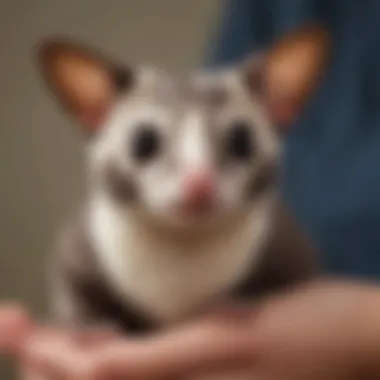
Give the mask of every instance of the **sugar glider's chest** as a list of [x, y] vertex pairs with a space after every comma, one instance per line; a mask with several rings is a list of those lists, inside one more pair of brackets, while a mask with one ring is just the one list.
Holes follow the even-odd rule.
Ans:
[[160, 323], [170, 323], [182, 318], [224, 292], [242, 279], [248, 271], [252, 271], [266, 237], [269, 226], [269, 218], [255, 216], [250, 218], [238, 229], [231, 233], [211, 237], [198, 244], [183, 244], [180, 239], [170, 241], [138, 231], [129, 224], [115, 224], [113, 218], [105, 213], [100, 208], [93, 214], [91, 227], [95, 248], [104, 269], [115, 288], [128, 303], [132, 302], [142, 311], [149, 314]]

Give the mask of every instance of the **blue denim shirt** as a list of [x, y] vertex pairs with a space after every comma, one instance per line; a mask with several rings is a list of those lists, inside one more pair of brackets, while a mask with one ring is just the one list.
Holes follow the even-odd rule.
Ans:
[[208, 61], [210, 65], [232, 63], [253, 50], [265, 47], [278, 36], [309, 20], [318, 20], [324, 23], [332, 33], [334, 50], [330, 66], [322, 84], [306, 108], [287, 139], [283, 183], [285, 195], [295, 214], [306, 227], [321, 249], [323, 262], [327, 270], [332, 273], [355, 275], [380, 280], [380, 0], [233, 0], [227, 2], [220, 30]]

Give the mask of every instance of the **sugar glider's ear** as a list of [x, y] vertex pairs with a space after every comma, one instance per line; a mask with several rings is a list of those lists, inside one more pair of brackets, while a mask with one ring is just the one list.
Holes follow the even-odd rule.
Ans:
[[72, 40], [58, 37], [44, 40], [37, 46], [37, 56], [43, 76], [47, 84], [66, 111], [81, 125], [86, 134], [94, 134], [102, 127], [104, 119], [121, 91], [125, 91], [132, 85], [133, 73], [129, 68], [119, 66], [92, 49], [82, 44]]
[[300, 113], [305, 103], [316, 88], [327, 65], [330, 44], [327, 31], [322, 27], [315, 25], [308, 25], [286, 35], [273, 44], [266, 52], [251, 57], [244, 63], [244, 78], [250, 89], [260, 96], [263, 101], [274, 124], [283, 132], [287, 129], [286, 127], [293, 123]]

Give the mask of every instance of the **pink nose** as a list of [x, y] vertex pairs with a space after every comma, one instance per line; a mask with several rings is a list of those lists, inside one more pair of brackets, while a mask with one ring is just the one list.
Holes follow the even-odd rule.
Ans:
[[211, 173], [204, 171], [206, 172], [198, 172], [190, 174], [186, 177], [184, 187], [185, 203], [191, 207], [198, 207], [207, 206], [211, 201], [213, 196], [214, 190], [214, 183]]

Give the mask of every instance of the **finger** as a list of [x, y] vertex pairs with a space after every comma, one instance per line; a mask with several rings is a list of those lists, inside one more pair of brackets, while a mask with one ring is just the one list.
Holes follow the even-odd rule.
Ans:
[[30, 366], [22, 365], [18, 372], [19, 372], [19, 378], [23, 380], [59, 380], [57, 379], [50, 378], [48, 379], [47, 377], [40, 374], [37, 369], [31, 368]]
[[83, 329], [77, 329], [75, 333], [77, 335], [75, 336], [76, 344], [83, 348], [88, 348], [88, 349], [97, 347], [105, 343], [109, 343], [120, 339], [120, 335], [118, 331], [114, 327], [110, 326], [93, 326]]
[[84, 348], [95, 347], [100, 344], [113, 341], [121, 338], [115, 329], [102, 327], [98, 328], [94, 327], [82, 329], [76, 328], [68, 328], [51, 326], [47, 325], [48, 326], [36, 327], [33, 333], [29, 335], [29, 336], [25, 345], [26, 352], [33, 346], [37, 344], [49, 344], [53, 342], [65, 345], [69, 344]]
[[45, 347], [39, 346], [34, 352], [34, 362], [35, 368], [38, 368], [38, 373], [42, 374], [52, 379], [63, 380], [114, 380], [113, 378], [106, 376], [101, 376], [97, 366], [94, 363], [95, 357], [91, 356], [90, 351], [74, 346], [60, 344], [56, 345], [49, 342]]
[[38, 376], [42, 378], [47, 378], [55, 380], [60, 380], [69, 376], [71, 370], [76, 368], [68, 359], [73, 354], [76, 360], [79, 356], [74, 353], [76, 349], [85, 349], [94, 348], [105, 342], [109, 342], [118, 338], [115, 330], [107, 327], [100, 327], [98, 328], [92, 327], [88, 329], [68, 329], [52, 326], [43, 326], [35, 329], [33, 333], [29, 336], [24, 345], [21, 356], [29, 371], [28, 377], [32, 376], [32, 378]]
[[202, 320], [187, 327], [148, 338], [132, 339], [114, 342], [90, 352], [82, 347], [74, 346], [66, 341], [52, 340], [35, 342], [31, 350], [35, 364], [39, 363], [41, 369], [56, 376], [67, 376], [72, 379], [91, 378], [119, 379], [124, 377], [135, 378], [174, 378], [184, 373], [189, 373], [202, 369], [212, 369], [212, 365], [220, 367], [221, 363], [236, 365], [241, 361], [247, 359], [247, 355], [251, 356], [250, 348], [251, 342], [247, 332], [247, 326], [242, 323], [233, 323], [222, 320], [218, 322], [207, 320]]
[[252, 354], [251, 349], [251, 338], [245, 324], [239, 325], [231, 324], [231, 321], [220, 320], [218, 324], [207, 324], [196, 326], [192, 326], [185, 330], [173, 332], [171, 336], [162, 337], [150, 346], [150, 350], [146, 349], [145, 355], [154, 359], [157, 366], [156, 372], [174, 371], [174, 373], [191, 372], [198, 371], [199, 369], [212, 370], [217, 366], [219, 368], [224, 367], [230, 367], [243, 365]]
[[67, 330], [52, 329], [51, 331], [45, 331], [34, 336], [29, 339], [25, 351], [25, 360], [31, 368], [44, 377], [51, 379], [63, 380], [84, 379], [94, 380], [97, 378], [94, 371], [98, 370], [91, 364], [95, 361], [91, 358], [91, 351], [106, 341], [109, 342], [116, 339], [114, 333], [109, 330], [89, 331]]
[[189, 374], [205, 370], [207, 371], [225, 365], [226, 367], [244, 365], [252, 360], [252, 339], [244, 323], [235, 324], [221, 320], [217, 323], [204, 320], [193, 324], [186, 328], [179, 329], [150, 338], [141, 339], [137, 341], [130, 340], [116, 343], [98, 351], [92, 366], [97, 368], [92, 371], [107, 374], [112, 378], [117, 378], [128, 375], [132, 378], [141, 378], [160, 377], [174, 378], [185, 373]]
[[12, 304], [4, 305], [4, 304], [0, 306], [0, 354], [14, 354], [18, 353], [20, 347], [34, 327], [34, 324], [32, 320], [25, 310], [21, 306]]
[[65, 378], [66, 371], [64, 366], [61, 365], [57, 357], [56, 361], [54, 357], [46, 356], [45, 352], [50, 351], [52, 354], [57, 353], [61, 350], [74, 348], [76, 343], [76, 334], [74, 330], [72, 330], [50, 326], [46, 326], [36, 329], [34, 333], [30, 335], [23, 347], [22, 354], [22, 358], [28, 368], [32, 368], [34, 372], [45, 378], [61, 380]]

